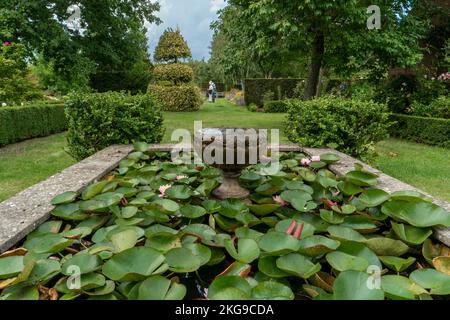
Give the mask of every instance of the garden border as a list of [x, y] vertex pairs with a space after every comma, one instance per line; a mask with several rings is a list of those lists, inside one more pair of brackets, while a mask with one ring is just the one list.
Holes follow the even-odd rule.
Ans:
[[[5, 201], [0, 203], [0, 253], [10, 249], [27, 235], [50, 217], [50, 212], [54, 208], [50, 203], [51, 199], [61, 193], [69, 191], [80, 192], [87, 185], [104, 177], [120, 163], [133, 149], [131, 145], [115, 145], [107, 148], [53, 176], [19, 193], [15, 196]], [[281, 145], [279, 150], [287, 152], [292, 151], [303, 152], [311, 156], [327, 153], [334, 153], [341, 157], [340, 161], [330, 166], [331, 170], [339, 175], [344, 175], [353, 169], [356, 163], [362, 164], [366, 170], [379, 174], [379, 188], [389, 192], [401, 190], [416, 190], [426, 194], [422, 191], [385, 174], [347, 155], [332, 149], [302, 148], [296, 145]], [[446, 229], [435, 229], [435, 238], [450, 246], [450, 228]], [[149, 149], [155, 151], [171, 151], [175, 145], [168, 144], [164, 145], [151, 145]], [[450, 212], [450, 203], [432, 197], [435, 203], [441, 206]]]

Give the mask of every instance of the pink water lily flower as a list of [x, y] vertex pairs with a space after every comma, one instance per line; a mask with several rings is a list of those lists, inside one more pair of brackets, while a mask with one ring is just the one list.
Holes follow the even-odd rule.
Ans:
[[319, 156], [314, 156], [311, 158], [312, 162], [320, 162], [321, 161], [321, 157]]
[[274, 196], [273, 199], [276, 203], [282, 206], [287, 206], [288, 204], [288, 203], [284, 201], [281, 197], [282, 196], [276, 195], [278, 196]]
[[166, 190], [170, 188], [172, 186], [170, 185], [163, 185], [159, 187], [159, 191], [160, 193], [159, 197], [161, 198], [165, 197], [165, 194]]
[[180, 175], [176, 177], [176, 180], [180, 181], [179, 180], [187, 179], [188, 177], [184, 175]]
[[309, 166], [311, 164], [311, 160], [310, 160], [306, 158], [302, 159], [301, 160], [301, 164], [304, 166]]
[[5, 42], [3, 42], [3, 46], [10, 46], [13, 44], [11, 42], [7, 41]]

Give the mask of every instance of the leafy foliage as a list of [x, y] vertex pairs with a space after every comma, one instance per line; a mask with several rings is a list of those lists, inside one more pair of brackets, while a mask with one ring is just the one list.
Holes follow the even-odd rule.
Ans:
[[390, 127], [389, 116], [384, 105], [371, 102], [367, 102], [334, 98], [321, 98], [310, 101], [292, 100], [288, 101], [289, 108], [286, 126], [286, 134], [291, 141], [299, 143], [302, 145], [313, 147], [322, 147], [333, 144], [342, 152], [354, 155], [363, 155], [370, 151], [374, 143], [386, 138], [388, 134], [388, 128]]
[[412, 109], [412, 115], [417, 116], [424, 117], [439, 118], [450, 119], [450, 97], [446, 96], [441, 96], [429, 103], [428, 105], [417, 102], [413, 104]]
[[180, 112], [183, 111], [196, 111], [200, 109], [202, 102], [199, 91], [194, 85], [186, 85], [175, 86], [149, 85], [149, 93], [155, 96], [158, 101], [162, 104], [164, 111]]
[[295, 90], [298, 83], [302, 81], [302, 79], [293, 79], [289, 78], [283, 79], [245, 79], [244, 83], [245, 91], [245, 96], [246, 104], [256, 103], [259, 106], [263, 106], [264, 102], [264, 95], [271, 91], [274, 96], [267, 100], [282, 100], [288, 98], [294, 98]]
[[288, 104], [286, 100], [277, 100], [275, 101], [265, 101], [264, 104], [264, 112], [269, 113], [286, 113], [288, 110]]
[[125, 144], [139, 140], [151, 143], [157, 143], [161, 141], [164, 131], [162, 127], [163, 119], [160, 105], [150, 95], [140, 95], [132, 96], [128, 94], [109, 92], [110, 93], [86, 94], [76, 93], [71, 95], [66, 105], [66, 111], [69, 129], [67, 136], [69, 151], [75, 158], [82, 159], [112, 144]]
[[178, 62], [179, 59], [187, 58], [191, 58], [192, 56], [191, 52], [186, 42], [181, 34], [181, 30], [177, 28], [175, 31], [169, 28], [161, 35], [158, 45], [155, 50], [154, 57], [156, 61], [161, 62]]
[[181, 83], [190, 83], [193, 79], [193, 70], [190, 66], [178, 63], [173, 64], [166, 64], [158, 65], [154, 68], [153, 73], [155, 78], [159, 81], [168, 81], [173, 84], [177, 85]]

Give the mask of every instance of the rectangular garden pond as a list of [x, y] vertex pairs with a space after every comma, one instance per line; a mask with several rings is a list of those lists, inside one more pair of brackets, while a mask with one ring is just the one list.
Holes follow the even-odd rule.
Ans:
[[[448, 297], [450, 293], [450, 277], [448, 269], [450, 238], [449, 219], [450, 203], [436, 199], [351, 157], [331, 149], [301, 148], [295, 145], [282, 145], [279, 149], [282, 153], [283, 175], [261, 175], [259, 166], [252, 166], [242, 172], [238, 182], [252, 192], [250, 198], [242, 201], [233, 199], [217, 201], [209, 194], [219, 185], [220, 172], [208, 166], [183, 166], [170, 163], [168, 155], [174, 145], [153, 145], [133, 151], [133, 146], [115, 144], [0, 204], [0, 266], [11, 269], [9, 273], [0, 268], [0, 287], [4, 298], [26, 297], [33, 299], [44, 294], [35, 287], [37, 283], [45, 287], [47, 298], [155, 299], [207, 298], [212, 299], [254, 299], [293, 298], [351, 299], [345, 287], [347, 282], [358, 283], [370, 276], [365, 272], [371, 265], [393, 274], [383, 275], [384, 287], [364, 291], [361, 299]], [[63, 284], [72, 265], [81, 266], [81, 287], [70, 290]], [[60, 243], [42, 250], [45, 234], [51, 238], [61, 234]], [[38, 264], [49, 272], [41, 278], [34, 274]], [[128, 274], [122, 264], [128, 262], [138, 268]], [[167, 289], [158, 296], [149, 292], [160, 285]], [[27, 260], [35, 282], [26, 279]], [[401, 275], [414, 264], [418, 268], [407, 277]], [[28, 251], [36, 255], [32, 262], [23, 257]], [[410, 291], [411, 280], [421, 289]], [[200, 269], [206, 271], [200, 280], [196, 278]], [[428, 284], [437, 279], [441, 282], [442, 286]], [[419, 216], [421, 211], [430, 213], [423, 217]], [[149, 265], [141, 265], [146, 256]], [[309, 284], [302, 283], [303, 279], [309, 279]], [[401, 287], [400, 293], [392, 287]], [[401, 259], [408, 252], [412, 255]]]

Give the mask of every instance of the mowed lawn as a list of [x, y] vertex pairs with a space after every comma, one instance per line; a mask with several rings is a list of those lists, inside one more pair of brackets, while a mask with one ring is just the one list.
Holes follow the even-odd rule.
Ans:
[[227, 127], [242, 128], [278, 129], [279, 128], [280, 142], [288, 142], [283, 133], [283, 122], [285, 118], [285, 114], [273, 114], [258, 112], [249, 112], [246, 107], [233, 105], [224, 99], [220, 99], [215, 103], [205, 102], [199, 111], [195, 112], [164, 112], [166, 130], [163, 142], [168, 143], [172, 142], [171, 138], [172, 132], [176, 129], [186, 129], [193, 133], [194, 129], [194, 121], [202, 121], [203, 128]]
[[[445, 200], [450, 201], [450, 150], [399, 140], [391, 139], [377, 144], [376, 148], [379, 156], [370, 163], [384, 172]], [[47, 137], [34, 139], [0, 148], [0, 202], [29, 187], [68, 167], [77, 162], [64, 151], [66, 145], [65, 134], [58, 134]], [[194, 127], [194, 121], [202, 121], [203, 127], [237, 127], [275, 129], [280, 129], [280, 142], [288, 142], [283, 133], [283, 123], [285, 115], [279, 114], [251, 113], [244, 107], [232, 105], [224, 100], [218, 100], [216, 104], [205, 103], [199, 112], [172, 113], [164, 112], [166, 130], [163, 143], [171, 143], [171, 133], [176, 129], [186, 129], [193, 133]]]

